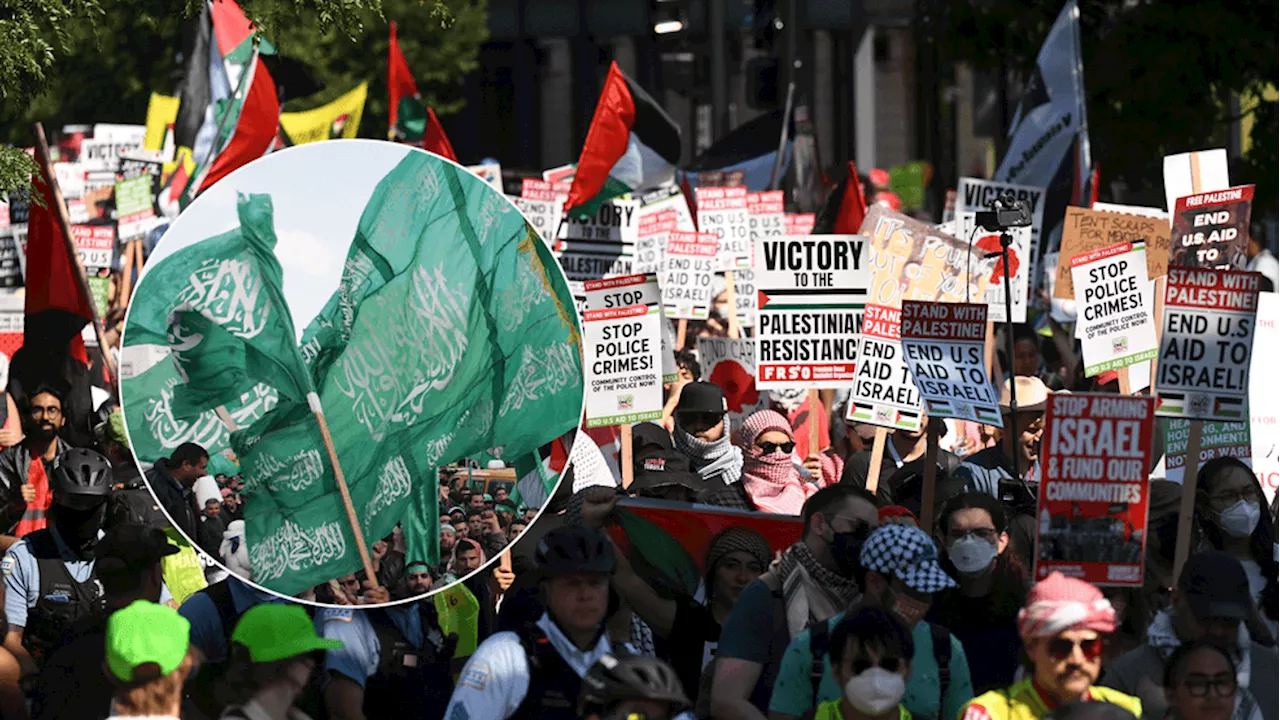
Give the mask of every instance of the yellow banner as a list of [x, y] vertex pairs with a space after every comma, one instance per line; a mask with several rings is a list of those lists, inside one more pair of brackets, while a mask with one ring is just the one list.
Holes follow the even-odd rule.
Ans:
[[363, 83], [356, 88], [326, 105], [307, 111], [280, 114], [280, 126], [294, 145], [339, 138], [356, 138], [368, 90], [367, 83]]
[[146, 120], [146, 133], [144, 139], [144, 150], [162, 150], [166, 131], [168, 126], [176, 121], [179, 110], [180, 98], [151, 93]]

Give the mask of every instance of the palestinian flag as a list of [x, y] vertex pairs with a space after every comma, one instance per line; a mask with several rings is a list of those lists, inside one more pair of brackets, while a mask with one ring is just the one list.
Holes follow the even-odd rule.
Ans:
[[867, 211], [867, 203], [855, 163], [851, 161], [848, 164], [848, 174], [830, 194], [826, 203], [819, 213], [815, 223], [814, 234], [858, 234]]
[[[741, 171], [744, 185], [753, 192], [770, 190], [769, 183], [776, 160], [784, 126], [784, 111], [780, 110], [756, 118], [736, 128], [709, 147], [682, 170], [682, 177], [696, 188], [700, 173]], [[780, 169], [780, 176], [785, 177], [789, 165], [792, 143], [792, 127], [788, 123], [783, 165]], [[694, 193], [686, 191], [687, 196], [692, 197]]]
[[681, 136], [679, 128], [667, 113], [635, 83], [625, 76], [614, 61], [611, 65], [578, 162], [565, 209], [572, 217], [583, 218], [593, 215], [601, 203], [629, 192], [650, 188], [672, 180], [681, 152]]
[[397, 39], [397, 24], [393, 21], [390, 26], [390, 40], [388, 58], [389, 124], [388, 138], [394, 141], [419, 144], [428, 151], [457, 162], [457, 156], [434, 111], [423, 103], [417, 87]]

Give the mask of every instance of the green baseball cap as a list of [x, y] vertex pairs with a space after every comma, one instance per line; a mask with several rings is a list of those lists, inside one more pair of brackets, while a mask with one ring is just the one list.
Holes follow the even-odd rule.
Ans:
[[[188, 653], [190, 629], [189, 621], [172, 608], [142, 600], [138, 600], [127, 607], [113, 613], [108, 619], [106, 637], [106, 665], [116, 680], [126, 683], [168, 675], [177, 669]], [[152, 671], [139, 674], [137, 670], [147, 665], [157, 666], [159, 672]]]
[[126, 433], [124, 417], [121, 411], [114, 411], [107, 418], [106, 437], [110, 440], [128, 448], [129, 446], [128, 438]]
[[272, 662], [319, 650], [344, 648], [344, 642], [317, 637], [313, 623], [305, 610], [300, 605], [284, 604], [262, 604], [249, 609], [238, 622], [231, 638], [232, 642], [241, 644], [249, 651], [251, 660], [256, 663]]

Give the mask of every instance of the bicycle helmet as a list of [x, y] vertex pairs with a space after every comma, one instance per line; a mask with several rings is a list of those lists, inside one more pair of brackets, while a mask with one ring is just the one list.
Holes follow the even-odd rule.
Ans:
[[97, 496], [104, 497], [109, 494], [113, 478], [110, 464], [106, 458], [94, 451], [83, 448], [72, 448], [56, 459], [50, 475], [50, 491], [82, 496]]
[[543, 576], [550, 576], [585, 573], [611, 574], [615, 566], [614, 548], [608, 537], [601, 531], [581, 525], [565, 525], [548, 532], [539, 543], [534, 557]]
[[579, 700], [578, 715], [584, 717], [592, 713], [604, 715], [613, 705], [629, 700], [649, 700], [669, 703], [673, 715], [690, 707], [690, 702], [673, 668], [664, 661], [639, 655], [621, 655], [605, 654], [591, 667], [583, 678], [582, 689]]

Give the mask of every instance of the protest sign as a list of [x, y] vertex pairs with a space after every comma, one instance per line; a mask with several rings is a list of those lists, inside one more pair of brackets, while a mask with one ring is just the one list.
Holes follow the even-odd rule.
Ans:
[[467, 170], [479, 177], [500, 193], [504, 193], [501, 168], [500, 164], [496, 163], [488, 163], [467, 167]]
[[1071, 259], [1072, 275], [1077, 292], [1077, 335], [1081, 342], [1086, 378], [1108, 370], [1117, 370], [1156, 358], [1158, 347], [1155, 330], [1153, 289], [1146, 276], [1146, 253], [1143, 245], [1123, 244], [1097, 250]]
[[904, 357], [930, 416], [965, 420], [1002, 427], [998, 396], [988, 379], [985, 361], [986, 305], [951, 303], [939, 303], [904, 300], [901, 311], [901, 341]]
[[368, 83], [362, 83], [350, 91], [325, 105], [306, 111], [281, 113], [278, 124], [291, 145], [299, 145], [332, 139], [357, 137], [368, 92]]
[[145, 133], [145, 127], [143, 134], [136, 137], [123, 137], [119, 139], [101, 138], [85, 139], [82, 144], [79, 161], [86, 172], [115, 172], [119, 166], [121, 154], [127, 151], [142, 150]]
[[[1012, 291], [1009, 298], [1014, 323], [1025, 323], [1029, 289], [1028, 279], [1035, 256], [1031, 248], [1031, 227], [1018, 227], [1007, 230], [1012, 241], [1008, 250]], [[956, 234], [972, 246], [974, 253], [984, 256], [1002, 253], [1001, 234], [976, 226], [976, 212], [965, 210], [956, 213]], [[1006, 297], [1004, 281], [1004, 257], [997, 257], [988, 277], [984, 300], [988, 308], [988, 319], [993, 322], [1006, 322]]]
[[1042, 579], [1055, 571], [1099, 585], [1142, 586], [1148, 503], [1148, 473], [1153, 426], [1152, 398], [1097, 394], [1051, 395], [1046, 409], [1043, 445], [1045, 452], [1038, 502], [1039, 521], [1035, 558], [1035, 579]]
[[522, 181], [521, 196], [512, 200], [547, 244], [554, 247], [559, 236], [563, 203], [567, 198], [570, 186], [568, 183], [554, 183], [525, 177]]
[[[748, 216], [748, 227], [753, 249], [756, 237], [779, 237], [786, 234], [785, 195], [784, 191], [766, 191], [747, 194]], [[736, 271], [734, 275], [738, 322], [741, 327], [754, 327], [757, 313], [757, 301], [754, 270], [749, 268]]]
[[670, 318], [704, 320], [708, 318], [713, 289], [712, 281], [720, 243], [713, 234], [707, 233], [676, 232], [669, 232], [664, 258], [661, 285], [665, 315]]
[[633, 269], [639, 272], [657, 272], [662, 268], [665, 248], [669, 233], [680, 229], [678, 214], [674, 209], [668, 209], [657, 212], [646, 212], [642, 207], [639, 223], [636, 251]]
[[861, 235], [808, 235], [754, 238], [755, 279], [758, 299], [757, 346], [757, 386], [764, 389], [783, 388], [845, 388], [852, 382], [857, 358], [856, 341], [871, 273], [867, 257], [869, 241]]
[[1280, 485], [1280, 391], [1280, 376], [1265, 366], [1280, 356], [1280, 296], [1273, 292], [1260, 293], [1253, 353], [1250, 392], [1250, 408], [1252, 451], [1252, 465], [1269, 502], [1274, 498]]
[[[661, 293], [655, 274], [640, 274], [606, 279], [586, 281], [583, 286], [586, 297], [586, 310], [612, 309], [640, 305], [655, 308], [661, 308]], [[663, 316], [659, 321], [661, 342], [662, 378], [664, 383], [674, 382], [678, 377], [678, 370], [674, 358], [674, 337], [669, 324]]]
[[1147, 279], [1154, 279], [1164, 276], [1168, 265], [1169, 227], [1167, 222], [1154, 217], [1113, 213], [1067, 206], [1063, 226], [1056, 280], [1054, 286], [1054, 297], [1066, 300], [1074, 299], [1075, 293], [1070, 264], [1071, 258], [1097, 250], [1123, 244], [1144, 244], [1147, 256]]
[[142, 150], [122, 153], [118, 173], [120, 179], [129, 180], [140, 177], [148, 177], [150, 184], [150, 194], [158, 195], [163, 185], [163, 172], [164, 164], [161, 153], [157, 151]]
[[1100, 202], [1094, 202], [1091, 209], [1098, 211], [1142, 216], [1162, 220], [1168, 222], [1169, 218], [1169, 213], [1161, 209], [1157, 208]]
[[967, 243], [879, 204], [870, 206], [860, 233], [870, 238], [869, 262], [873, 275], [867, 302], [898, 308], [904, 299], [937, 302], [965, 302], [984, 297], [990, 274], [996, 266], [996, 258], [985, 258], [982, 253], [971, 252]]
[[[1248, 422], [1211, 422], [1202, 423], [1199, 461], [1194, 472], [1198, 473], [1199, 467], [1210, 460], [1221, 457], [1233, 457], [1250, 465], [1252, 452], [1251, 429]], [[1187, 453], [1192, 421], [1179, 418], [1166, 418], [1163, 423], [1165, 459], [1165, 480], [1181, 483], [1184, 479], [1187, 465]]]
[[769, 392], [756, 387], [755, 358], [756, 342], [752, 339], [741, 339], [698, 337], [697, 342], [697, 351], [701, 372], [700, 380], [713, 383], [720, 387], [724, 393], [729, 410], [730, 427], [741, 427], [742, 421], [756, 411], [770, 407]]
[[1172, 218], [1172, 238], [1170, 242], [1170, 264], [1185, 267], [1206, 267], [1243, 270], [1248, 262], [1246, 250], [1250, 227], [1250, 215], [1254, 186], [1250, 185], [1178, 198]]
[[91, 268], [95, 269], [111, 267], [115, 244], [115, 229], [108, 225], [73, 225], [71, 229], [73, 239], [78, 249], [82, 262], [86, 269]]
[[[976, 212], [988, 210], [993, 201], [1011, 194], [1015, 200], [1027, 202], [1032, 214], [1032, 225], [1028, 228], [1014, 228], [1014, 238], [1021, 250], [1019, 255], [1021, 262], [1029, 267], [1026, 276], [1011, 267], [1011, 276], [1036, 279], [1036, 266], [1041, 256], [1043, 219], [1047, 194], [1043, 188], [990, 180], [962, 177], [959, 181], [955, 212]], [[967, 234], [959, 234], [960, 239], [969, 240]], [[988, 318], [1000, 322], [999, 316], [993, 317]], [[988, 300], [989, 312], [994, 308]], [[1019, 314], [1015, 305], [1015, 315]], [[1021, 323], [1025, 320], [1014, 320]]]
[[24, 277], [16, 239], [6, 227], [5, 229], [0, 229], [0, 288], [15, 288], [23, 286]]
[[9, 212], [9, 224], [16, 225], [20, 224], [27, 225], [29, 217], [29, 191], [24, 189], [20, 190], [12, 190], [8, 192], [7, 196]]
[[80, 198], [84, 190], [85, 170], [81, 163], [59, 162], [54, 164], [55, 175], [60, 189], [63, 194], [64, 200], [68, 201]]
[[913, 432], [919, 431], [922, 423], [922, 401], [903, 356], [900, 339], [901, 311], [877, 305], [868, 305], [865, 311], [862, 332], [858, 337], [857, 366], [853, 388], [846, 413], [846, 420]]
[[717, 270], [728, 270], [749, 269], [751, 264], [751, 241], [748, 228], [747, 191], [745, 187], [700, 187], [695, 190], [697, 207], [697, 226], [701, 232], [716, 234], [720, 245]]
[[557, 254], [561, 265], [570, 280], [598, 279], [609, 276], [631, 274], [638, 227], [638, 202], [629, 200], [612, 200], [601, 204], [596, 213], [586, 218], [567, 218], [564, 240]]
[[567, 284], [575, 306], [578, 315], [581, 316], [587, 309], [587, 299], [584, 282], [580, 281], [568, 280]]
[[120, 238], [122, 243], [142, 239], [151, 228], [155, 217], [152, 199], [150, 178], [145, 175], [118, 182], [115, 189], [117, 216]]
[[1259, 273], [1205, 269], [1192, 269], [1170, 266], [1168, 274], [1158, 366], [1154, 386], [1161, 400], [1157, 415], [1205, 420], [1247, 420], [1249, 365], [1261, 277]]
[[656, 307], [635, 305], [629, 307], [587, 311], [584, 315], [585, 364], [587, 371], [586, 418], [585, 426], [591, 428], [632, 424], [662, 417], [663, 397], [659, 352], [660, 314]]
[[576, 173], [576, 164], [568, 164], [543, 171], [542, 176], [544, 181], [559, 183], [571, 183]]
[[1172, 212], [1178, 198], [1200, 193], [1228, 189], [1230, 185], [1227, 153], [1225, 149], [1217, 149], [1180, 154], [1163, 157], [1163, 174], [1167, 211]]
[[788, 236], [806, 235], [811, 234], [816, 223], [816, 215], [813, 213], [786, 213], [784, 219], [785, 225], [784, 234]]

